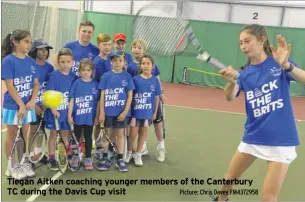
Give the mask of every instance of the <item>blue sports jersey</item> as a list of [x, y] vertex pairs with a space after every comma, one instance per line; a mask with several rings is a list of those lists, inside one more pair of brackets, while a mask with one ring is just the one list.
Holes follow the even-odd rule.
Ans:
[[112, 69], [112, 67], [111, 62], [109, 56], [106, 61], [105, 59], [104, 59], [98, 55], [98, 56], [95, 57], [93, 62], [95, 66], [95, 79], [98, 81], [100, 81], [101, 76], [105, 75], [103, 74], [105, 73]]
[[97, 103], [99, 99], [98, 82], [94, 80], [90, 81], [91, 82], [86, 82], [79, 78], [72, 85], [70, 90], [69, 97], [74, 99], [74, 105], [72, 115], [74, 123], [78, 125], [90, 125], [90, 126], [94, 125], [94, 120], [96, 115]]
[[[123, 53], [125, 57], [127, 64], [127, 65], [132, 63], [133, 62], [133, 58], [132, 57], [130, 53], [129, 55], [129, 53], [124, 51]], [[115, 52], [120, 53], [121, 53], [123, 52], [117, 51]]]
[[54, 71], [54, 67], [49, 63], [47, 62], [43, 65], [36, 64], [36, 72], [39, 82], [40, 86], [38, 94], [36, 101], [36, 104], [40, 106], [41, 105], [42, 97], [43, 94], [45, 90], [47, 83], [48, 80], [51, 73], [52, 72]]
[[[134, 62], [133, 60], [128, 66], [127, 68], [127, 72], [131, 74], [133, 78], [135, 76], [136, 76], [138, 71], [139, 65], [139, 64]], [[153, 69], [152, 70], [152, 74], [153, 76], [157, 76], [161, 74], [160, 73], [159, 69], [157, 65], [154, 65]]]
[[[54, 90], [63, 93], [64, 97], [64, 103], [58, 107], [57, 106], [57, 110], [60, 114], [59, 120], [60, 122], [67, 121], [68, 103], [69, 97], [69, 93], [72, 83], [78, 78], [75, 74], [71, 72], [67, 75], [62, 74], [59, 70], [56, 70], [51, 73], [49, 80], [47, 84], [46, 90]], [[45, 113], [45, 120], [48, 122], [54, 122], [54, 117], [50, 109], [47, 109]]]
[[152, 119], [154, 113], [155, 107], [155, 97], [161, 95], [161, 86], [159, 80], [154, 76], [148, 79], [142, 77], [141, 75], [138, 75], [133, 78], [135, 89], [133, 95], [132, 113], [132, 117], [134, 117], [138, 119]]
[[78, 39], [77, 41], [73, 41], [68, 43], [64, 45], [64, 48], [68, 48], [72, 50], [73, 57], [74, 61], [74, 63], [71, 69], [71, 71], [75, 73], [78, 76], [80, 76], [78, 72], [79, 66], [80, 61], [85, 58], [87, 58], [93, 61], [96, 56], [99, 55], [100, 51], [99, 48], [94, 45], [90, 43], [86, 46], [82, 46], [79, 42]]
[[239, 88], [245, 92], [245, 100], [247, 119], [245, 126], [244, 136], [242, 141], [249, 144], [277, 146], [292, 146], [299, 145], [299, 140], [290, 97], [290, 82], [292, 78], [274, 59], [274, 58], [270, 56], [263, 62], [256, 65], [251, 65], [251, 64], [241, 71], [242, 79], [238, 80]]
[[[128, 92], [134, 90], [134, 84], [131, 75], [126, 72], [127, 71], [123, 71], [120, 73], [114, 73], [113, 71], [109, 71], [103, 75], [101, 81], [98, 88], [105, 91], [105, 115], [108, 116], [118, 116], [125, 108], [128, 96]], [[130, 109], [127, 115], [128, 116], [130, 116]]]
[[[13, 84], [17, 91], [19, 96], [22, 100], [24, 104], [25, 104], [31, 100], [34, 83], [35, 78], [37, 78], [36, 71], [36, 65], [35, 61], [31, 58], [27, 56], [23, 59], [17, 57], [13, 54], [10, 54], [4, 58], [2, 62], [1, 77], [2, 80], [13, 80]], [[4, 95], [3, 108], [15, 110], [19, 110], [19, 107], [7, 90]]]

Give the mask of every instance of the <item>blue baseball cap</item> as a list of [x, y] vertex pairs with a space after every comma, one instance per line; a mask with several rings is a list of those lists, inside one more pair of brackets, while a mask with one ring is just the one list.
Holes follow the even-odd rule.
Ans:
[[126, 60], [124, 52], [123, 52], [114, 51], [110, 53], [109, 56], [110, 60], [114, 58], [115, 57], [119, 57], [123, 56]]
[[53, 49], [53, 47], [48, 44], [47, 41], [40, 39], [36, 39], [38, 40], [34, 40], [32, 44], [32, 50], [44, 48]]

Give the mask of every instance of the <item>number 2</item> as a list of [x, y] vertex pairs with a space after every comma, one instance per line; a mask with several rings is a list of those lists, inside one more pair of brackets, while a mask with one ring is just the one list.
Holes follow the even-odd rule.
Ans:
[[257, 20], [258, 14], [259, 13], [255, 12], [253, 14], [253, 19], [256, 20]]

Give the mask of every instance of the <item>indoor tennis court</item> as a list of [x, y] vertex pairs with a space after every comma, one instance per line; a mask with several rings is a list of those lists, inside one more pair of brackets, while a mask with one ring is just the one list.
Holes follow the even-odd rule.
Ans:
[[[152, 55], [161, 71], [160, 78], [164, 89], [166, 118], [166, 135], [165, 139], [166, 151], [166, 160], [162, 163], [157, 161], [157, 142], [153, 127], [149, 128], [148, 141], [148, 155], [142, 157], [144, 167], [137, 167], [131, 163], [128, 172], [120, 172], [113, 164], [109, 171], [86, 170], [82, 167], [79, 171], [63, 173], [49, 170], [46, 165], [37, 165], [35, 178], [16, 184], [8, 180], [5, 174], [7, 163], [4, 147], [7, 130], [2, 123], [1, 150], [2, 154], [1, 165], [2, 190], [1, 201], [210, 201], [221, 192], [219, 183], [214, 180], [222, 180], [231, 159], [242, 139], [246, 119], [244, 96], [243, 92], [234, 102], [227, 102], [222, 91], [227, 82], [218, 73], [217, 69], [196, 59], [197, 52], [193, 46], [189, 45], [183, 54], [171, 56]], [[193, 29], [201, 44], [205, 44], [209, 52], [225, 63], [238, 68], [245, 63], [246, 57], [240, 52], [238, 35], [244, 24], [258, 23], [267, 27], [270, 43], [275, 44], [277, 34], [283, 34], [292, 46], [291, 58], [301, 67], [305, 69], [305, 24], [301, 19], [305, 18], [305, 2], [262, 2], [204, 1], [172, 2], [178, 12], [186, 14], [183, 9], [191, 9], [193, 12], [187, 16]], [[94, 1], [73, 1], [75, 2], [37, 1], [2, 1], [2, 38], [15, 29], [30, 29], [33, 39], [42, 38], [48, 41], [54, 48], [52, 56], [66, 43], [77, 39], [79, 22], [89, 20], [96, 26], [90, 43], [95, 44], [98, 34], [105, 33], [112, 35], [121, 31], [128, 37], [125, 51], [130, 52], [130, 46], [133, 39], [132, 26], [134, 17], [138, 10], [149, 1]], [[305, 87], [298, 83], [291, 81], [291, 92], [293, 108], [301, 145], [297, 149], [298, 157], [291, 164], [279, 197], [279, 201], [304, 201], [305, 157]], [[250, 184], [235, 186], [236, 192], [229, 197], [231, 201], [257, 201], [261, 199], [261, 191], [267, 167], [267, 162], [259, 159], [240, 178]], [[37, 185], [38, 181], [47, 180], [54, 182], [50, 184], [44, 182]], [[2, 81], [2, 104], [5, 87]], [[219, 15], [214, 15], [215, 9], [219, 9]], [[83, 181], [86, 184], [76, 184]]]

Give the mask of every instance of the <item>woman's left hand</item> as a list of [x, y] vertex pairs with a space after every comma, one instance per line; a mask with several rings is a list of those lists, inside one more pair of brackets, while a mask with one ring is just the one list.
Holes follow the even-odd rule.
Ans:
[[272, 51], [272, 54], [274, 58], [281, 66], [285, 68], [289, 68], [289, 64], [288, 60], [290, 53], [291, 49], [291, 45], [287, 43], [284, 37], [280, 35], [278, 35], [277, 38], [277, 49], [276, 49], [272, 46], [270, 47]]

